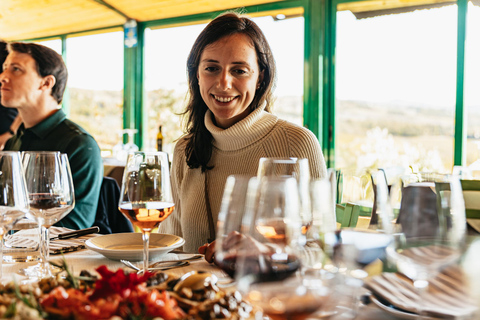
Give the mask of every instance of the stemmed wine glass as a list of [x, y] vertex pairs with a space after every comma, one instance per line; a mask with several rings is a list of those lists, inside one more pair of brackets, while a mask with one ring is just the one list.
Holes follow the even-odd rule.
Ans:
[[304, 319], [318, 310], [327, 307], [331, 292], [331, 286], [326, 284], [327, 279], [297, 277], [297, 272], [300, 268], [300, 261], [293, 248], [289, 246], [290, 238], [301, 233], [303, 222], [298, 210], [300, 206], [297, 182], [294, 177], [262, 177], [256, 185], [251, 183], [250, 188], [256, 188], [256, 192], [249, 191], [247, 197], [246, 211], [242, 223], [242, 249], [237, 256], [237, 268], [235, 276], [238, 290], [245, 295], [247, 299], [262, 309], [263, 314], [273, 319]]
[[40, 230], [40, 263], [36, 265], [23, 270], [23, 273], [30, 277], [39, 278], [45, 278], [52, 277], [52, 269], [48, 262], [49, 254], [49, 228], [54, 224], [62, 219], [73, 209], [75, 204], [73, 180], [67, 155], [59, 152], [33, 151], [28, 151], [23, 153], [23, 162], [25, 173], [25, 179], [29, 197], [30, 209], [27, 214], [31, 219], [35, 219], [38, 222]]
[[[421, 298], [417, 306], [418, 313], [422, 315], [428, 313], [428, 306], [423, 298], [428, 290], [429, 280], [445, 267], [458, 262], [465, 246], [466, 225], [465, 207], [461, 185], [458, 176], [442, 176], [436, 175], [436, 182], [412, 182], [412, 176], [405, 177], [392, 187], [391, 194], [402, 192], [400, 211], [397, 220], [390, 220], [394, 215], [388, 210], [384, 210], [387, 215], [383, 214], [387, 227], [390, 221], [397, 222], [384, 229], [394, 234], [394, 240], [387, 248], [387, 258], [396, 263], [397, 269], [411, 279]], [[445, 185], [444, 189], [439, 189], [438, 185]], [[421, 181], [418, 175], [416, 181]]]
[[20, 219], [25, 215], [29, 208], [28, 197], [21, 160], [19, 152], [5, 151], [0, 152], [0, 247], [0, 280], [2, 277], [3, 249], [3, 242], [2, 240], [6, 232]]
[[257, 178], [260, 179], [263, 177], [292, 177], [296, 179], [297, 183], [297, 191], [299, 195], [299, 205], [298, 210], [303, 222], [303, 229], [302, 227], [303, 234], [306, 234], [312, 222], [309, 192], [310, 174], [308, 159], [304, 158], [300, 159], [292, 157], [288, 158], [265, 157], [259, 159], [259, 166], [257, 172]]
[[147, 272], [149, 257], [149, 239], [151, 231], [155, 228], [171, 214], [174, 209], [174, 205], [171, 188], [169, 171], [168, 154], [164, 152], [135, 152], [129, 154], [122, 182], [119, 206], [119, 210], [136, 226], [141, 229], [143, 241], [143, 272]]
[[257, 179], [244, 175], [230, 175], [226, 181], [217, 223], [217, 234], [215, 242], [215, 264], [223, 270], [233, 279], [235, 278], [236, 265], [238, 255], [242, 254], [242, 244], [241, 246], [243, 228], [242, 223], [244, 216], [248, 190], [250, 184], [250, 190], [256, 190], [252, 186], [257, 184]]

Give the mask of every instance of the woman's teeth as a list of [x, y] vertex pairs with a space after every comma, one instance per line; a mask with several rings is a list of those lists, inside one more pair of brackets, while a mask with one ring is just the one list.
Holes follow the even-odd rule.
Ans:
[[214, 98], [220, 102], [223, 102], [224, 103], [232, 101], [235, 97], [224, 97], [214, 96]]

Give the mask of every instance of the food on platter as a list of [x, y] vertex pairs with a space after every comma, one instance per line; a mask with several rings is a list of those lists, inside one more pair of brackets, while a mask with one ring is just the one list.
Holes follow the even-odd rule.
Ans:
[[78, 277], [74, 277], [64, 264], [67, 275], [59, 276], [55, 278], [42, 280], [37, 283], [22, 284], [10, 283], [6, 285], [0, 285], [0, 319], [73, 319], [77, 320], [116, 319], [245, 319], [250, 316], [252, 308], [237, 291], [227, 292], [219, 288], [216, 284], [217, 279], [214, 275], [204, 272], [190, 272], [179, 278], [174, 277], [164, 273], [149, 273], [144, 274], [129, 273], [121, 269], [114, 271], [109, 270], [105, 265], [96, 269], [97, 276], [84, 271]]

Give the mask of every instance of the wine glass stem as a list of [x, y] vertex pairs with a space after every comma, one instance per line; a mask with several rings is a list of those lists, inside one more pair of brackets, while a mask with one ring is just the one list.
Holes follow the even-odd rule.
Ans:
[[142, 231], [142, 235], [144, 248], [143, 255], [144, 259], [143, 264], [143, 270], [144, 274], [148, 269], [149, 255], [149, 245], [150, 231]]
[[40, 227], [40, 251], [41, 265], [45, 276], [51, 276], [50, 266], [48, 261], [49, 257], [49, 228], [46, 227], [42, 225]]
[[417, 291], [419, 295], [418, 309], [417, 313], [420, 315], [424, 315], [425, 313], [425, 306], [426, 302], [425, 297], [428, 291], [428, 288], [429, 284], [427, 280], [423, 279], [417, 279], [419, 280], [415, 280], [413, 284]]
[[0, 284], [3, 276], [3, 247], [4, 239], [3, 241], [4, 236], [3, 232], [0, 236], [0, 269]]

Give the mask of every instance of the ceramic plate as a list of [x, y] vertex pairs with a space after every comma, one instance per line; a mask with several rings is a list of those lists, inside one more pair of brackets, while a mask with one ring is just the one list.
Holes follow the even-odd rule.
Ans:
[[439, 318], [426, 317], [422, 317], [418, 314], [412, 313], [395, 308], [392, 306], [385, 303], [377, 298], [372, 294], [370, 297], [371, 301], [377, 306], [381, 309], [395, 316], [400, 319], [411, 320], [416, 320], [420, 319], [425, 320], [438, 320]]
[[[132, 261], [139, 261], [143, 260], [143, 242], [141, 233], [115, 233], [117, 234], [112, 234], [95, 237], [84, 242], [86, 246], [89, 249], [100, 253], [109, 259], [116, 260], [124, 259]], [[149, 249], [149, 259], [154, 260], [183, 245], [185, 241], [183, 238], [174, 235], [153, 233], [150, 234]]]

